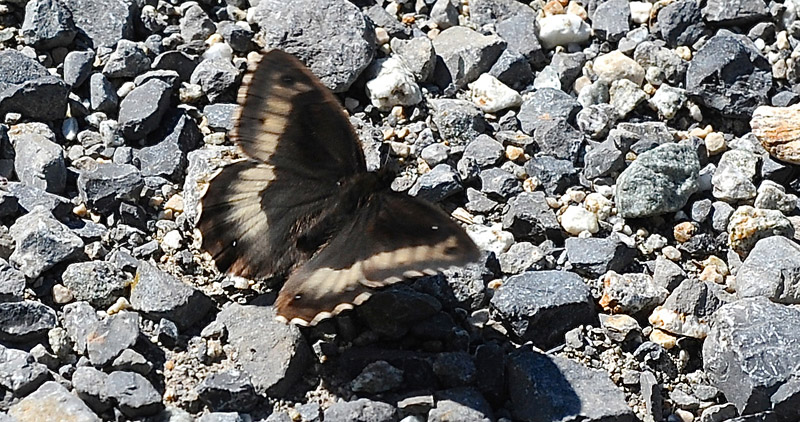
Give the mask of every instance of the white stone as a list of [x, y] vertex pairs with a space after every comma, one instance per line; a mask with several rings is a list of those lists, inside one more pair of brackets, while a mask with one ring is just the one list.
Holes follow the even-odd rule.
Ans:
[[677, 113], [686, 103], [687, 97], [684, 89], [673, 87], [665, 84], [660, 86], [649, 100], [650, 106], [655, 110], [664, 118], [668, 120], [673, 118]]
[[560, 78], [558, 72], [551, 66], [546, 66], [543, 70], [536, 75], [533, 85], [535, 90], [546, 88], [551, 88], [561, 90], [562, 86]]
[[569, 205], [561, 216], [561, 224], [565, 231], [573, 235], [577, 235], [583, 232], [588, 232], [593, 234], [599, 231], [597, 216], [583, 207], [575, 205]]
[[587, 195], [584, 201], [584, 207], [589, 211], [595, 214], [599, 221], [604, 221], [609, 218], [613, 209], [613, 202], [601, 193], [597, 192], [592, 192]]
[[648, 320], [654, 327], [674, 334], [701, 339], [706, 338], [709, 328], [708, 323], [694, 315], [690, 314], [680, 314], [672, 310], [658, 306], [649, 317]]
[[166, 250], [176, 250], [180, 248], [182, 244], [183, 238], [178, 230], [173, 230], [164, 235], [161, 244], [162, 248]]
[[634, 110], [639, 104], [647, 99], [646, 93], [633, 82], [627, 79], [620, 79], [612, 83], [609, 90], [610, 98], [610, 104], [615, 108], [617, 115], [621, 118]]
[[627, 79], [639, 86], [643, 83], [645, 75], [645, 70], [634, 60], [617, 50], [611, 52], [596, 58], [593, 64], [593, 70], [600, 80], [610, 83], [622, 79]]
[[563, 46], [573, 43], [581, 43], [589, 39], [591, 34], [591, 28], [581, 17], [573, 14], [568, 13], [557, 15], [547, 16], [539, 20], [540, 31], [539, 32], [539, 38], [543, 47], [549, 49], [559, 45]]
[[419, 103], [422, 99], [422, 93], [414, 78], [413, 74], [399, 58], [395, 57], [377, 60], [367, 69], [366, 93], [373, 105], [383, 111], [389, 111], [395, 106], [410, 106]]
[[641, 24], [649, 22], [650, 13], [652, 9], [652, 4], [648, 2], [631, 1], [629, 4], [631, 18], [634, 23]]
[[233, 52], [232, 47], [228, 44], [224, 42], [219, 42], [213, 44], [209, 46], [207, 50], [203, 53], [202, 57], [207, 60], [220, 59], [231, 61], [233, 57]]
[[507, 251], [514, 243], [513, 233], [502, 230], [502, 223], [497, 223], [491, 226], [487, 226], [478, 224], [471, 225], [466, 228], [467, 233], [470, 237], [481, 250], [492, 251], [498, 256], [502, 253]]
[[489, 113], [495, 113], [509, 108], [518, 107], [522, 102], [522, 98], [519, 93], [506, 85], [493, 76], [488, 74], [482, 74], [477, 80], [469, 85], [471, 98], [472, 102], [476, 105], [483, 111]]

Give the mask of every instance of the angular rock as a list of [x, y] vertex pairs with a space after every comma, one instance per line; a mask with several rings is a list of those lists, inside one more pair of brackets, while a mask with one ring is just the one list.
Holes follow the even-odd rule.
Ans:
[[661, 36], [671, 47], [683, 46], [691, 46], [702, 36], [705, 29], [705, 25], [702, 18], [700, 1], [692, 0], [682, 0], [672, 3], [663, 8], [658, 11], [657, 20]]
[[447, 387], [458, 387], [472, 384], [475, 378], [476, 368], [474, 362], [469, 354], [465, 352], [452, 352], [439, 354], [436, 358], [433, 364], [433, 369], [434, 373], [442, 384]]
[[259, 26], [268, 48], [279, 48], [295, 56], [308, 65], [312, 72], [319, 77], [324, 84], [335, 92], [345, 92], [374, 58], [376, 44], [373, 27], [357, 7], [353, 4], [345, 0], [328, 1], [321, 3], [314, 0], [305, 0], [290, 2], [279, 0], [260, 0], [254, 10], [254, 20]]
[[94, 73], [90, 78], [90, 105], [92, 110], [110, 113], [116, 111], [119, 99], [113, 86], [109, 80], [101, 73]]
[[126, 349], [133, 346], [137, 341], [139, 334], [139, 315], [134, 312], [123, 311], [109, 316], [105, 319], [96, 324], [92, 324], [89, 328], [86, 338], [86, 345], [87, 355], [92, 364], [98, 367], [102, 367], [111, 362]]
[[213, 129], [231, 131], [234, 127], [235, 123], [235, 119], [239, 110], [238, 104], [231, 103], [207, 104], [203, 109], [203, 114], [208, 120], [209, 127]]
[[189, 54], [179, 51], [166, 51], [156, 56], [152, 63], [152, 68], [160, 70], [172, 70], [178, 73], [181, 81], [189, 81], [191, 76], [199, 61], [197, 57], [188, 55]]
[[569, 122], [573, 121], [581, 107], [577, 100], [564, 92], [560, 90], [549, 88], [536, 90], [521, 106], [518, 116], [523, 131], [528, 134], [532, 134], [542, 125], [546, 122], [559, 121], [565, 121]]
[[73, 263], [68, 266], [62, 275], [62, 282], [70, 291], [76, 300], [87, 301], [95, 306], [106, 307], [115, 302], [118, 296], [122, 294], [126, 284], [123, 276], [114, 264], [103, 261], [90, 261], [92, 262]]
[[481, 191], [489, 196], [503, 200], [507, 200], [522, 191], [521, 183], [514, 175], [504, 170], [495, 167], [481, 171], [479, 176], [481, 181]]
[[731, 296], [723, 291], [721, 287], [712, 283], [689, 278], [684, 280], [669, 296], [662, 306], [658, 306], [649, 317], [649, 322], [655, 327], [673, 334], [701, 339], [705, 338], [709, 331], [708, 322], [714, 312], [727, 302], [732, 300]]
[[728, 243], [732, 250], [736, 252], [741, 256], [746, 256], [759, 240], [772, 236], [779, 236], [792, 237], [794, 234], [794, 229], [791, 223], [780, 211], [760, 209], [745, 205], [737, 208], [731, 217], [728, 223]]
[[80, 198], [89, 207], [101, 213], [107, 213], [117, 209], [121, 201], [136, 202], [144, 186], [144, 182], [141, 174], [135, 166], [128, 164], [98, 163], [97, 165], [80, 172], [77, 182]]
[[608, 176], [625, 168], [625, 155], [611, 139], [600, 143], [589, 143], [584, 154], [584, 166], [583, 173], [587, 180], [591, 180], [596, 178]]
[[663, 145], [641, 154], [617, 179], [616, 200], [619, 215], [626, 218], [635, 218], [652, 216], [677, 211], [685, 205], [690, 195], [697, 191], [697, 183], [700, 167], [696, 152], [689, 145], [672, 143]]
[[168, 83], [157, 79], [152, 79], [135, 88], [120, 103], [119, 117], [120, 131], [127, 138], [133, 140], [141, 139], [158, 127], [164, 114], [169, 107], [172, 88]]
[[599, 238], [586, 238], [570, 237], [565, 240], [565, 248], [568, 260], [576, 272], [587, 277], [596, 278], [611, 270], [621, 272], [627, 265], [631, 263], [636, 254], [636, 250], [629, 247], [615, 237]]
[[105, 384], [108, 376], [106, 373], [94, 368], [90, 366], [77, 367], [71, 378], [73, 387], [78, 397], [96, 412], [101, 413], [109, 409], [112, 404], [105, 388]]
[[623, 38], [630, 29], [629, 21], [630, 17], [630, 7], [627, 0], [609, 0], [599, 4], [592, 15], [592, 29], [595, 35], [609, 42], [617, 42]]
[[510, 400], [510, 410], [515, 420], [530, 422], [557, 420], [585, 420], [590, 421], [612, 420], [618, 422], [632, 422], [638, 419], [628, 406], [622, 392], [611, 381], [605, 371], [589, 369], [580, 364], [566, 358], [548, 355], [535, 351], [521, 350], [511, 355], [506, 370]]
[[700, 48], [689, 63], [686, 75], [686, 90], [698, 103], [718, 112], [723, 116], [738, 119], [750, 118], [757, 105], [768, 103], [767, 95], [772, 86], [772, 73], [770, 65], [746, 36], [738, 36], [724, 29], [719, 31]]
[[163, 409], [164, 405], [161, 401], [162, 397], [149, 381], [141, 375], [133, 372], [114, 371], [107, 377], [105, 385], [108, 396], [116, 400], [119, 408], [122, 413], [131, 418], [154, 415]]
[[436, 397], [436, 405], [428, 414], [428, 422], [434, 422], [460, 421], [483, 422], [489, 422], [495, 419], [491, 407], [481, 393], [470, 387], [466, 388], [458, 388], [437, 392]]
[[86, 51], [72, 51], [65, 56], [64, 63], [64, 81], [74, 88], [81, 86], [90, 75], [92, 70], [92, 65], [95, 58], [95, 53], [91, 50]]
[[732, 150], [724, 152], [712, 177], [713, 191], [714, 197], [728, 202], [734, 203], [741, 200], [746, 200], [755, 198], [757, 191], [753, 180], [757, 173], [757, 168], [759, 161], [759, 156], [748, 151], [744, 150]]
[[146, 261], [140, 261], [131, 289], [130, 302], [134, 308], [145, 313], [152, 318], [167, 318], [173, 321], [182, 329], [190, 327], [203, 318], [213, 306], [211, 300], [200, 291], [189, 285], [182, 282], [173, 276], [163, 271]]
[[8, 415], [19, 421], [30, 421], [49, 420], [54, 415], [58, 415], [63, 420], [78, 422], [100, 422], [101, 420], [82, 400], [72, 394], [58, 382], [50, 381], [43, 384], [33, 393], [9, 408]]
[[68, 227], [53, 218], [44, 211], [35, 211], [18, 218], [9, 230], [16, 243], [16, 248], [9, 258], [9, 262], [19, 269], [26, 277], [34, 279], [57, 264], [73, 258], [82, 251], [84, 244], [83, 240], [72, 232]]
[[335, 403], [325, 410], [323, 419], [327, 422], [349, 422], [353, 421], [386, 422], [395, 422], [399, 420], [397, 416], [397, 411], [392, 405], [363, 398], [354, 401], [346, 402], [339, 402]]
[[[310, 364], [311, 354], [304, 338], [296, 326], [283, 323], [275, 320], [275, 311], [271, 307], [231, 304], [217, 315], [217, 321], [225, 326], [228, 332], [228, 341], [238, 352], [237, 362], [243, 371], [249, 374], [251, 382], [258, 394], [267, 394], [273, 397], [280, 397], [293, 385], [297, 382]], [[259, 336], [252, 336], [252, 330], [254, 326], [259, 326]]]
[[735, 405], [742, 415], [770, 409], [771, 405], [770, 397], [784, 384], [788, 381], [800, 363], [800, 354], [795, 352], [800, 345], [800, 311], [791, 307], [773, 303], [763, 297], [743, 299], [723, 306], [712, 316], [710, 333], [703, 345], [703, 366], [714, 386], [721, 390], [729, 402]]
[[418, 196], [432, 202], [438, 202], [462, 191], [463, 187], [460, 182], [460, 178], [450, 165], [446, 164], [439, 164], [430, 171], [418, 178], [414, 184], [409, 190], [410, 196]]
[[507, 44], [509, 50], [522, 55], [531, 66], [539, 67], [546, 62], [544, 51], [537, 35], [538, 27], [533, 9], [527, 8], [520, 10], [520, 13], [515, 13], [500, 20], [495, 25], [497, 33]]
[[197, 387], [197, 392], [200, 399], [209, 406], [209, 408], [215, 411], [236, 411], [247, 412], [251, 410], [257, 402], [258, 398], [248, 376], [240, 371], [233, 370], [233, 371], [214, 373], [205, 378], [201, 384]]
[[150, 69], [151, 61], [142, 47], [135, 42], [124, 39], [118, 42], [114, 51], [110, 54], [102, 72], [107, 78], [132, 78]]
[[193, 119], [183, 112], [171, 112], [164, 117], [160, 126], [153, 134], [153, 138], [159, 141], [154, 145], [142, 148], [139, 152], [138, 157], [139, 166], [143, 177], [159, 176], [174, 180], [178, 180], [182, 177], [187, 165], [187, 154], [202, 143], [202, 133]]
[[763, 0], [734, 1], [716, 0], [709, 0], [703, 9], [703, 18], [710, 23], [714, 24], [729, 25], [740, 25], [752, 23], [769, 17], [769, 12], [765, 3]]
[[413, 106], [422, 101], [422, 93], [414, 78], [414, 75], [402, 59], [393, 57], [378, 59], [364, 72], [367, 80], [365, 87], [366, 93], [370, 100], [372, 105], [383, 111], [388, 111], [397, 106]]
[[401, 59], [419, 82], [429, 82], [433, 76], [436, 60], [436, 55], [431, 41], [426, 37], [417, 37], [406, 40], [398, 38], [392, 38], [390, 44], [393, 54]]
[[199, 85], [210, 102], [230, 102], [235, 101], [236, 89], [241, 79], [240, 71], [228, 60], [220, 58], [208, 58], [199, 63], [194, 69], [190, 78], [190, 83]]
[[351, 381], [350, 388], [355, 392], [361, 392], [371, 394], [380, 393], [390, 391], [402, 385], [403, 379], [403, 371], [382, 360], [378, 360], [366, 366], [358, 376]]
[[644, 274], [631, 273], [627, 274], [620, 274], [610, 271], [603, 276], [603, 294], [598, 303], [608, 312], [632, 315], [642, 311], [647, 311], [664, 302], [669, 292], [663, 287], [656, 284], [651, 276]]
[[44, 190], [51, 193], [62, 193], [66, 186], [67, 173], [63, 151], [61, 146], [49, 140], [46, 136], [36, 133], [25, 133], [16, 137], [14, 142], [16, 156], [14, 163], [15, 170], [20, 181], [26, 185]]
[[792, 304], [800, 303], [800, 245], [788, 238], [781, 236], [771, 236], [759, 240], [755, 245], [739, 268], [735, 278], [734, 287], [738, 296], [742, 298], [763, 296], [777, 303]]
[[120, 39], [133, 39], [134, 31], [134, 19], [138, 11], [137, 2], [130, 0], [122, 0], [109, 3], [104, 0], [64, 0], [64, 4], [71, 10], [76, 27], [87, 35], [94, 47], [113, 47]]
[[57, 47], [65, 47], [71, 44], [76, 34], [76, 28], [70, 11], [62, 2], [55, 0], [33, 0], [28, 2], [25, 8], [25, 18], [21, 28], [21, 32], [26, 44], [31, 45], [42, 50], [47, 50]]
[[389, 338], [400, 338], [408, 332], [411, 327], [431, 317], [442, 309], [441, 303], [431, 296], [411, 289], [406, 286], [399, 286], [373, 294], [368, 301], [357, 309], [357, 313], [372, 331]]
[[187, 8], [180, 20], [180, 30], [181, 36], [185, 42], [190, 43], [194, 41], [204, 42], [210, 36], [215, 32], [216, 28], [213, 22], [199, 5], [195, 4]]
[[56, 315], [53, 309], [39, 302], [25, 300], [20, 302], [10, 302], [0, 303], [0, 340], [16, 343], [23, 343], [41, 338], [51, 329], [56, 326]]
[[437, 55], [437, 65], [434, 73], [435, 83], [444, 89], [452, 83], [457, 88], [462, 88], [489, 70], [505, 48], [506, 44], [500, 37], [483, 35], [466, 27], [456, 26], [441, 32], [432, 42]]
[[487, 125], [480, 110], [470, 102], [458, 99], [439, 99], [430, 101], [430, 105], [432, 109], [432, 119], [442, 138], [450, 143], [452, 147], [463, 147], [483, 133]]
[[524, 55], [510, 49], [505, 49], [492, 66], [488, 73], [496, 78], [500, 81], [513, 89], [520, 91], [529, 85], [534, 79], [530, 63]]
[[597, 320], [592, 299], [588, 287], [577, 274], [560, 271], [529, 271], [509, 278], [495, 293], [491, 300], [492, 309], [518, 340], [524, 342], [531, 341], [538, 347], [546, 349], [562, 343], [566, 332], [582, 324], [590, 324]]
[[24, 275], [20, 272], [12, 267], [10, 265], [5, 259], [0, 259], [0, 301], [16, 301], [21, 300], [26, 286], [26, 281]]
[[562, 160], [566, 160], [575, 163], [579, 160], [581, 151], [585, 140], [584, 134], [579, 130], [563, 119], [544, 121], [538, 124], [533, 135], [535, 143], [538, 147], [541, 154], [553, 157]]
[[47, 121], [61, 119], [65, 117], [69, 87], [60, 77], [50, 75], [46, 68], [37, 62], [18, 51], [8, 49], [0, 52], [0, 117], [10, 112], [20, 113], [27, 118], [36, 120]]

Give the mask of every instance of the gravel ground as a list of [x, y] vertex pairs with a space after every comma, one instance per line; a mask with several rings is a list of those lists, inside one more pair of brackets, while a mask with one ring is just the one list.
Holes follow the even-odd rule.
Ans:
[[[800, 0], [533, 1], [493, 0], [255, 0], [0, 0], [0, 335], [0, 421], [404, 421], [800, 421], [800, 215], [797, 195], [800, 179]], [[262, 48], [280, 48], [299, 57], [341, 99], [361, 137], [370, 170], [391, 163], [401, 169], [391, 187], [438, 203], [459, 220], [484, 252], [480, 262], [404, 283], [376, 294], [363, 306], [308, 329], [277, 323], [270, 305], [282, 280], [248, 280], [223, 276], [202, 249], [195, 225], [200, 195], [215, 170], [240, 156], [228, 138], [243, 70]]]

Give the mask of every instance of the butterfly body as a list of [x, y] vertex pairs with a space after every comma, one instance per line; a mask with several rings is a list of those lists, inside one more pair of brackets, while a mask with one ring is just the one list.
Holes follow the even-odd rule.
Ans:
[[478, 250], [463, 230], [435, 205], [390, 190], [391, 175], [388, 171], [367, 172], [363, 151], [346, 114], [336, 99], [303, 64], [287, 53], [272, 49], [249, 68], [239, 93], [241, 109], [232, 137], [248, 158], [227, 166], [211, 181], [204, 197], [198, 226], [203, 236], [203, 247], [213, 256], [219, 269], [242, 277], [255, 278], [289, 275], [275, 303], [279, 317], [303, 325], [311, 325], [365, 301], [376, 288], [454, 265], [461, 265], [477, 258]]

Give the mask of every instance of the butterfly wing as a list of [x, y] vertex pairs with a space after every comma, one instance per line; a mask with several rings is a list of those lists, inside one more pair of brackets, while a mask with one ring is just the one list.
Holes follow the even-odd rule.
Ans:
[[336, 199], [340, 180], [367, 171], [361, 146], [344, 111], [333, 94], [296, 58], [277, 49], [266, 53], [248, 68], [238, 95], [241, 106], [236, 126], [231, 136], [249, 158], [225, 167], [210, 183], [204, 197], [198, 226], [203, 236], [203, 248], [213, 256], [220, 270], [250, 278], [260, 278], [287, 272], [294, 266], [311, 256], [315, 249], [298, 247], [297, 243], [304, 233]]
[[395, 283], [405, 278], [430, 274], [447, 267], [461, 265], [478, 259], [479, 251], [467, 234], [441, 210], [430, 203], [401, 194], [387, 192], [374, 195], [343, 229], [334, 236], [320, 251], [291, 275], [280, 292], [275, 304], [279, 318], [301, 325], [313, 325], [342, 311], [364, 302], [376, 288]]

